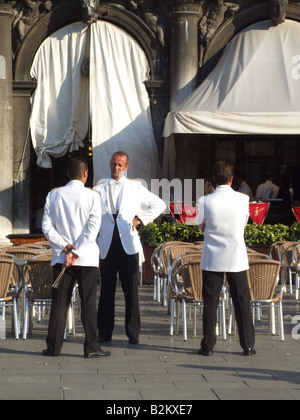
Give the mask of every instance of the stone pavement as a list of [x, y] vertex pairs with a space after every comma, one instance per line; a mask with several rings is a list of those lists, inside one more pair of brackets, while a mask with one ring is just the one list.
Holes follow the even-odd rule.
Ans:
[[[178, 336], [169, 337], [169, 317], [166, 310], [152, 299], [152, 286], [140, 286], [140, 295], [142, 329], [139, 345], [129, 345], [124, 332], [124, 305], [122, 291], [118, 288], [116, 307], [116, 326], [113, 341], [102, 348], [111, 350], [111, 357], [91, 360], [83, 358], [83, 335], [78, 313], [76, 317], [77, 328], [76, 335], [66, 337], [61, 357], [55, 358], [41, 356], [41, 352], [45, 347], [45, 336], [47, 329], [47, 320], [36, 326], [28, 340], [15, 340], [11, 335], [0, 341], [0, 400], [102, 400], [104, 413], [120, 409], [125, 405], [129, 407], [140, 407], [143, 401], [149, 404], [180, 404], [177, 408], [162, 405], [159, 410], [188, 410], [201, 400], [300, 400], [300, 319], [300, 308], [290, 296], [285, 295], [285, 341], [281, 342], [279, 336], [273, 336], [267, 331], [263, 321], [256, 328], [256, 342], [257, 356], [243, 358], [237, 336], [229, 336], [225, 342], [220, 336], [213, 357], [204, 357], [197, 354], [201, 337], [201, 321], [198, 321], [197, 337], [193, 337], [190, 322], [188, 340], [184, 343], [181, 331]], [[299, 324], [292, 324], [292, 317], [299, 315]], [[152, 414], [148, 405], [143, 414]], [[293, 328], [295, 333], [293, 338], [291, 333]], [[156, 410], [154, 405], [151, 410]]]

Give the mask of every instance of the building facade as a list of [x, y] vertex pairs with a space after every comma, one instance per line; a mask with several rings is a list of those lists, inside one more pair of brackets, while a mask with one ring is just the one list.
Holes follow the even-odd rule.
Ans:
[[[234, 161], [239, 170], [244, 170], [252, 188], [256, 188], [266, 168], [274, 171], [276, 182], [282, 186], [286, 180], [286, 174], [297, 170], [300, 152], [298, 135], [246, 135], [174, 134], [173, 145], [175, 152], [172, 172], [165, 166], [166, 156], [165, 140], [163, 136], [165, 118], [192, 94], [216, 66], [226, 46], [233, 37], [251, 25], [269, 19], [274, 26], [280, 25], [287, 19], [300, 23], [300, 2], [291, 0], [192, 0], [123, 0], [0, 0], [0, 131], [2, 175], [0, 179], [0, 242], [6, 243], [8, 234], [31, 233], [39, 229], [37, 212], [42, 208], [45, 195], [50, 189], [65, 182], [65, 162], [71, 155], [80, 154], [90, 159], [91, 173], [96, 168], [92, 156], [95, 149], [90, 133], [95, 127], [96, 122], [89, 126], [80, 148], [60, 155], [51, 155], [52, 167], [39, 167], [32, 141], [30, 122], [33, 99], [39, 81], [32, 77], [32, 68], [35, 57], [46, 41], [64, 29], [80, 22], [89, 28], [99, 22], [108, 24], [130, 38], [146, 56], [149, 76], [144, 82], [148, 97], [158, 162], [161, 169], [160, 176], [170, 176], [182, 179], [194, 179], [208, 177], [214, 161], [225, 157]], [[85, 57], [81, 72], [89, 71], [89, 57]], [[292, 179], [295, 195], [299, 188], [296, 180]], [[132, 155], [132, 164], [141, 157]]]

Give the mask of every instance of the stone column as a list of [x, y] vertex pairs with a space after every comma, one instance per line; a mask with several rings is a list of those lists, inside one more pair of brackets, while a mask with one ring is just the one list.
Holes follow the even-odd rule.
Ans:
[[201, 16], [200, 12], [201, 8], [197, 1], [186, 2], [173, 0], [174, 7], [172, 12], [170, 13], [171, 35], [170, 81], [170, 111], [174, 110], [179, 105], [194, 91], [197, 86], [197, 78], [199, 62], [198, 51], [198, 23]]
[[1, 164], [0, 189], [0, 247], [11, 243], [5, 236], [12, 233], [13, 229], [13, 124], [12, 101], [12, 53], [11, 32], [12, 18], [13, 16], [11, 2], [2, 0], [0, 3], [0, 91], [0, 160]]
[[14, 113], [13, 136], [13, 180], [14, 184], [13, 195], [13, 234], [28, 234], [30, 231], [30, 195], [29, 191], [30, 185], [30, 149], [31, 141], [29, 127], [30, 109], [30, 98], [37, 84], [32, 81], [19, 81], [15, 80], [13, 83], [13, 109]]

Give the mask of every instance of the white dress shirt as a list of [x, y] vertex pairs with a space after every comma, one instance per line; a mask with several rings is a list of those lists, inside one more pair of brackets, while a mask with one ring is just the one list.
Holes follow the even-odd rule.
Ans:
[[252, 191], [250, 187], [246, 182], [247, 181], [243, 181], [239, 187], [238, 192], [245, 194], [249, 196], [249, 201], [251, 202], [253, 199]]
[[85, 187], [81, 181], [75, 180], [71, 180], [66, 186], [52, 190], [47, 196], [42, 224], [42, 229], [45, 235], [52, 247], [52, 265], [59, 263], [64, 263], [66, 255], [63, 251], [67, 244], [73, 244], [77, 249], [73, 252], [79, 255], [74, 265], [81, 266], [99, 267], [99, 249], [96, 242], [96, 239], [100, 229], [101, 221], [101, 209], [99, 195], [91, 189]]
[[142, 247], [137, 230], [133, 227], [132, 222], [135, 216], [138, 216], [144, 225], [156, 219], [166, 208], [166, 204], [161, 199], [144, 187], [140, 181], [134, 180], [130, 180], [124, 176], [119, 181], [120, 185], [120, 189], [118, 197], [118, 214], [115, 221], [113, 214], [113, 210], [110, 201], [110, 194], [111, 180], [102, 180], [93, 188], [100, 193], [101, 211], [102, 216], [100, 232], [97, 240], [100, 250], [100, 258], [104, 259], [108, 252], [112, 240], [115, 223], [117, 224], [121, 241], [125, 252], [129, 255], [137, 253], [142, 253]]
[[109, 182], [109, 186], [112, 199], [113, 203], [113, 207], [111, 204], [113, 214], [114, 213], [117, 213], [119, 210], [119, 199], [120, 193], [122, 189], [124, 182], [124, 177], [123, 177], [116, 181], [112, 179]]
[[196, 224], [205, 226], [204, 235], [204, 246], [201, 261], [201, 267], [203, 270], [220, 272], [239, 272], [249, 269], [246, 247], [244, 240], [244, 230], [249, 217], [249, 199], [247, 195], [236, 192], [228, 185], [221, 185], [216, 188], [214, 192], [209, 195], [201, 197], [198, 202], [198, 214], [196, 220]]
[[[264, 183], [259, 185], [257, 189], [256, 195], [256, 199], [259, 200], [264, 201], [269, 198], [272, 199], [273, 199], [277, 198], [279, 190], [279, 186], [275, 185], [271, 180], [268, 180]], [[271, 191], [271, 195], [270, 193]]]

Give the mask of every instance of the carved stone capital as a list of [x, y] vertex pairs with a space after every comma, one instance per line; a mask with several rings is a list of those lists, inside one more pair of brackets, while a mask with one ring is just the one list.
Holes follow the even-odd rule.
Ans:
[[199, 0], [167, 0], [166, 2], [171, 11], [177, 11], [175, 12], [183, 11], [196, 12], [201, 13], [199, 12], [203, 9], [202, 8], [203, 1]]
[[9, 1], [0, 0], [0, 17], [2, 16], [13, 17], [12, 3], [13, 2]]

